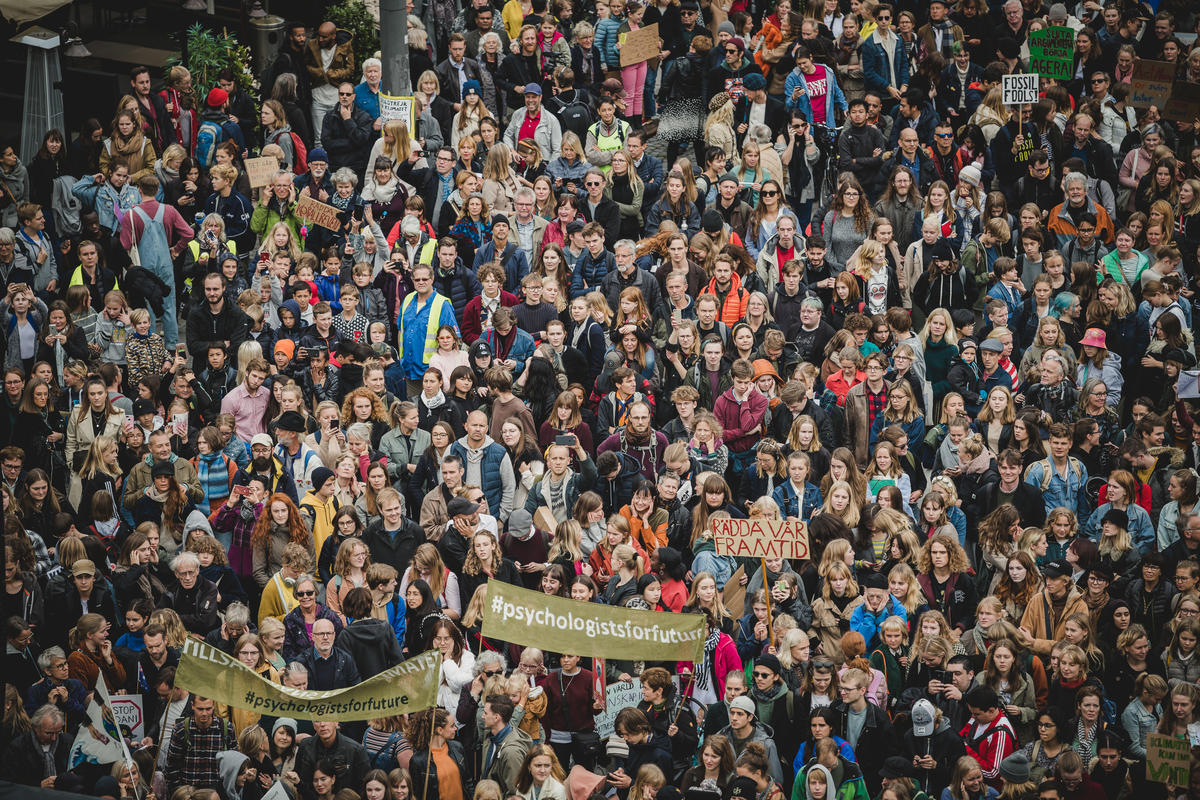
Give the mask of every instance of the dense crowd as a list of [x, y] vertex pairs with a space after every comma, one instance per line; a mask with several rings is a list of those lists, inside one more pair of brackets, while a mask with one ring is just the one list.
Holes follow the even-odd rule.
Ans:
[[[416, 97], [408, 120], [381, 113], [381, 66], [329, 20], [293, 21], [257, 92], [236, 68], [199, 87], [186, 68], [136, 69], [111, 121], [88, 120], [74, 138], [52, 129], [34, 154], [0, 143], [0, 445], [5, 542], [3, 775], [33, 786], [138, 800], [597, 800], [1080, 800], [1200, 797], [1200, 760], [1188, 780], [1148, 771], [1150, 733], [1181, 739], [1200, 758], [1200, 399], [1192, 325], [1200, 260], [1200, 54], [1195, 4], [929, 2], [544, 0], [419, 0], [409, 13], [408, 54]], [[694, 662], [592, 659], [483, 636], [490, 580], [591, 604], [704, 617], [703, 658]], [[346, 689], [430, 648], [442, 653], [436, 708], [368, 721], [271, 718], [177, 686], [180, 649], [198, 637], [283, 688]], [[729, 518], [805, 522], [811, 559], [746, 559], [717, 553], [711, 522]], [[99, 734], [87, 710], [101, 680], [110, 695], [141, 695], [145, 733], [116, 764], [70, 753]], [[1053, 26], [1074, 31], [1070, 79], [1042, 78], [1036, 104], [1005, 107], [1002, 76], [1027, 71], [1029, 34]], [[1165, 107], [1131, 105], [1145, 61], [1175, 64], [1174, 97]], [[658, 56], [622, 65], [622, 50], [656, 23]], [[251, 186], [246, 159], [277, 159], [265, 186]], [[641, 702], [607, 707], [637, 680]]]

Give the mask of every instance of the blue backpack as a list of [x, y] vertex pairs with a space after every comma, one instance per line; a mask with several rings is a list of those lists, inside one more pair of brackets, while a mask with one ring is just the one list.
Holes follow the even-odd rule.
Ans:
[[225, 133], [220, 124], [211, 120], [206, 120], [200, 124], [196, 137], [195, 156], [198, 162], [206, 169], [212, 166], [215, 162], [215, 150], [226, 138]]

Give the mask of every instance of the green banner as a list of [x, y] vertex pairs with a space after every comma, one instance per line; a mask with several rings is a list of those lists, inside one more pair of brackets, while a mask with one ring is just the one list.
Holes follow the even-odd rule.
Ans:
[[701, 661], [705, 636], [705, 616], [696, 614], [679, 614], [627, 609], [557, 597], [492, 580], [487, 583], [487, 598], [482, 628], [483, 636], [557, 652], [583, 656], [632, 660], [662, 660]]
[[1070, 80], [1073, 76], [1073, 58], [1075, 42], [1075, 33], [1069, 27], [1051, 27], [1030, 33], [1028, 38], [1030, 54], [1028, 68], [1032, 72], [1045, 77], [1060, 80]]
[[190, 637], [183, 647], [175, 684], [198, 695], [229, 705], [276, 717], [289, 717], [314, 721], [333, 718], [339, 721], [367, 720], [418, 711], [435, 705], [441, 658], [439, 651], [429, 651], [405, 661], [354, 686], [332, 691], [295, 690], [272, 683], [218, 649]]

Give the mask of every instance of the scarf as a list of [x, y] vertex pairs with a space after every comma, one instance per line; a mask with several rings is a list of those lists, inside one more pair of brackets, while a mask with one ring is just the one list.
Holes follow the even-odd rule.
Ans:
[[423, 394], [421, 395], [422, 403], [431, 411], [438, 409], [445, 404], [446, 398], [443, 391], [440, 388], [435, 396], [431, 397]]
[[202, 454], [197, 457], [196, 468], [198, 478], [203, 489], [204, 496], [197, 504], [197, 508], [207, 516], [222, 501], [226, 500], [230, 496], [229, 479], [226, 457], [220, 452], [214, 453]]
[[134, 133], [127, 139], [122, 141], [119, 135], [115, 135], [110, 138], [110, 150], [112, 150], [114, 155], [118, 154], [126, 156], [137, 155], [141, 155], [145, 142], [143, 131], [139, 129], [135, 129]]
[[1094, 628], [1098, 625], [1100, 615], [1104, 608], [1108, 605], [1109, 599], [1109, 593], [1106, 591], [1097, 598], [1093, 598], [1090, 593], [1084, 594], [1084, 601], [1088, 608], [1090, 618]]
[[945, 58], [947, 63], [951, 63], [953, 58], [953, 50], [954, 38], [951, 32], [952, 24], [948, 17], [939, 23], [932, 23], [933, 29], [939, 33], [941, 41], [940, 46], [941, 53]]
[[703, 662], [700, 669], [695, 672], [695, 681], [697, 689], [715, 691], [710, 682], [713, 677], [715, 660], [715, 652], [721, 632], [719, 628], [714, 627], [709, 632], [705, 640], [703, 655]]

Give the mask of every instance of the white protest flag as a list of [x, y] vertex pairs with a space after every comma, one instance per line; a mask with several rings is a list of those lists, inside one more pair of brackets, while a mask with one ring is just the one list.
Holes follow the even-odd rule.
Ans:
[[87, 720], [80, 727], [68, 758], [68, 768], [72, 769], [83, 763], [98, 765], [112, 764], [119, 761], [128, 762], [131, 758], [113, 715], [111, 702], [103, 676], [100, 676], [87, 710]]

